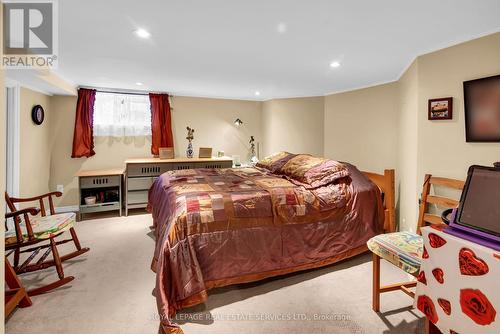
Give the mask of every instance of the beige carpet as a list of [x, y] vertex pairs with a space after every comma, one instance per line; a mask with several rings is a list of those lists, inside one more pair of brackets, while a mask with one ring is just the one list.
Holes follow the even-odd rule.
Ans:
[[[180, 313], [176, 318], [186, 334], [240, 333], [423, 333], [423, 322], [410, 307], [412, 300], [399, 291], [382, 295], [382, 314], [371, 311], [371, 258], [368, 254], [324, 268], [254, 283], [212, 290], [209, 299], [206, 303]], [[105, 218], [89, 220], [78, 223], [77, 229], [82, 245], [90, 247], [91, 251], [79, 258], [65, 262], [65, 274], [75, 276], [75, 280], [68, 285], [44, 295], [33, 297], [33, 307], [15, 310], [6, 323], [6, 333], [65, 333], [77, 334], [84, 333], [124, 333], [137, 334], [158, 333], [159, 322], [156, 316], [156, 303], [152, 294], [155, 278], [149, 267], [154, 245], [149, 227], [151, 223], [151, 216], [143, 214], [120, 218]], [[53, 268], [40, 273], [23, 275], [22, 279], [28, 287], [53, 280], [57, 277]], [[405, 280], [406, 276], [392, 265], [382, 263], [382, 281]], [[62, 253], [68, 248], [64, 245]]]

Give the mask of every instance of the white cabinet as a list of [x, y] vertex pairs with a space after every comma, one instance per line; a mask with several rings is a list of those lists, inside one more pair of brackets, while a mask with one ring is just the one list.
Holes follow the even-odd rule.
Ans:
[[137, 159], [130, 159], [125, 162], [126, 166], [125, 189], [126, 198], [125, 203], [125, 215], [128, 215], [128, 210], [136, 208], [146, 208], [148, 201], [148, 192], [157, 177], [166, 172], [172, 170], [179, 170], [203, 168], [207, 168], [211, 169], [218, 168], [232, 168], [232, 159], [227, 157], [220, 158], [186, 158], [164, 159], [153, 158]]

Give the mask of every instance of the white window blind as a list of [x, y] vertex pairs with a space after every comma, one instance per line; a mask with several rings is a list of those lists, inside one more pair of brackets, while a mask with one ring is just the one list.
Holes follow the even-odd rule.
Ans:
[[102, 92], [96, 92], [94, 108], [94, 122], [93, 126], [94, 136], [128, 137], [131, 136], [147, 136], [151, 135], [151, 117], [149, 95], [143, 95], [122, 94]]

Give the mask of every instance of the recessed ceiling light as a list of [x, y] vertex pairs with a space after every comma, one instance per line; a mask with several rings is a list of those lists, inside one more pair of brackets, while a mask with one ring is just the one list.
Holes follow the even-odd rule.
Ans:
[[260, 96], [261, 93], [259, 91], [255, 91], [255, 96]]
[[141, 86], [145, 85], [141, 82], [136, 82], [136, 85]]
[[143, 38], [145, 39], [150, 37], [151, 34], [146, 30], [142, 28], [140, 28], [135, 31], [135, 32], [138, 37]]
[[281, 34], [282, 34], [286, 33], [287, 29], [287, 27], [286, 23], [282, 22], [280, 22], [277, 26], [277, 32]]
[[334, 61], [330, 63], [330, 67], [332, 68], [336, 68], [340, 67], [340, 63], [338, 61]]

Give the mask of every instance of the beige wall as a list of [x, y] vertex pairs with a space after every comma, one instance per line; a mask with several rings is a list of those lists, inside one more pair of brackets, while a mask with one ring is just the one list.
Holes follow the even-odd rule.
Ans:
[[307, 153], [323, 156], [323, 145], [324, 97], [309, 97], [307, 98], [277, 99], [264, 102], [262, 108], [261, 130], [262, 134], [261, 149], [261, 157], [267, 156], [278, 151], [288, 151], [296, 153]]
[[[463, 81], [500, 74], [500, 32], [492, 35], [478, 39], [419, 57], [418, 62], [418, 143], [417, 176], [418, 183], [421, 184], [426, 173], [461, 179], [465, 180], [468, 167], [473, 164], [491, 165], [496, 161], [500, 161], [500, 143], [467, 143], [465, 138], [463, 86]], [[453, 119], [449, 121], [427, 121], [427, 107], [428, 99], [453, 96]]]
[[[240, 155], [242, 161], [247, 161], [250, 157], [250, 135], [254, 136], [257, 142], [261, 142], [260, 122], [262, 102], [237, 100], [188, 97], [174, 96], [172, 100], [172, 114], [175, 149], [177, 156], [184, 156], [187, 144], [186, 135], [186, 125], [195, 129], [193, 147], [197, 156], [199, 147], [212, 147], [214, 156], [221, 149], [227, 156]], [[234, 122], [238, 117], [244, 122], [240, 127], [235, 127]]]
[[64, 185], [64, 193], [62, 198], [56, 201], [56, 205], [60, 206], [73, 205], [78, 205], [77, 179], [73, 177], [79, 170], [86, 170], [116, 168], [122, 167], [123, 163], [126, 158], [141, 157], [148, 156], [150, 148], [150, 140], [143, 137], [139, 137], [131, 139], [125, 138], [116, 139], [112, 138], [98, 137], [95, 138], [95, 146], [96, 156], [88, 158], [71, 159], [76, 104], [77, 98], [70, 96], [54, 96], [51, 100], [51, 134], [50, 183], [49, 185], [51, 190], [56, 190], [58, 184]]
[[[418, 116], [419, 134], [419, 155], [418, 164], [419, 179], [427, 171], [432, 171], [436, 173], [444, 173], [448, 176], [458, 178], [465, 178], [467, 168], [470, 164], [475, 163], [490, 165], [494, 162], [500, 160], [500, 143], [466, 143], [465, 139], [463, 85], [463, 81], [500, 74], [500, 33], [489, 36], [420, 57], [419, 62], [419, 106], [420, 112]], [[447, 121], [428, 121], [426, 111], [428, 98], [453, 96], [453, 107], [454, 111], [453, 120]]]
[[[415, 230], [418, 211], [418, 200], [425, 173], [447, 177], [465, 179], [468, 166], [472, 164], [490, 165], [495, 161], [500, 161], [500, 143], [465, 143], [465, 136], [463, 93], [463, 81], [500, 74], [500, 32], [492, 35], [418, 57], [404, 73], [397, 82], [344, 93], [330, 95], [325, 97], [325, 136], [324, 152], [327, 157], [350, 162], [365, 170], [381, 171], [385, 168], [396, 168], [397, 182], [397, 199], [400, 227], [404, 230]], [[454, 96], [454, 119], [449, 121], [427, 121], [427, 102], [429, 98]]]
[[[253, 134], [258, 142], [260, 137], [259, 125], [260, 121], [260, 102], [186, 97], [172, 97], [172, 118], [176, 156], [185, 156], [185, 150], [187, 145], [186, 136], [186, 125], [195, 129], [195, 137], [193, 144], [196, 154], [200, 146], [212, 147], [214, 156], [219, 149], [225, 151], [226, 155], [239, 154], [244, 161], [249, 153], [249, 136]], [[123, 138], [95, 137], [95, 156], [90, 158], [71, 159], [71, 155], [76, 102], [77, 98], [73, 97], [53, 96], [51, 100], [51, 150], [50, 189], [55, 190], [58, 184], [63, 185], [65, 190], [62, 198], [56, 202], [58, 206], [78, 205], [77, 179], [73, 177], [78, 171], [122, 167], [127, 158], [151, 156], [150, 150], [151, 142], [150, 137], [137, 137]], [[233, 125], [236, 118], [242, 119], [244, 123], [239, 129]]]
[[407, 229], [412, 229], [417, 219], [418, 202], [417, 195], [419, 187], [417, 180], [417, 160], [418, 138], [417, 128], [418, 100], [418, 60], [415, 60], [399, 80], [398, 85], [398, 148], [397, 152], [398, 158], [396, 174], [397, 183], [397, 195], [396, 199], [397, 209], [397, 216], [400, 223], [400, 227]]
[[[52, 113], [50, 103], [50, 96], [39, 93], [26, 88], [21, 88], [20, 93], [20, 145], [21, 149], [20, 156], [20, 195], [23, 197], [29, 197], [49, 192], [50, 164], [51, 151], [50, 148], [50, 128], [52, 121]], [[40, 125], [35, 125], [32, 120], [31, 115], [32, 107], [39, 104], [45, 109], [45, 121]]]
[[385, 169], [396, 168], [397, 156], [397, 128], [398, 124], [397, 105], [397, 87], [395, 83], [382, 85], [348, 92], [325, 96], [324, 145], [324, 155], [335, 160], [350, 162], [362, 170], [381, 172]]

